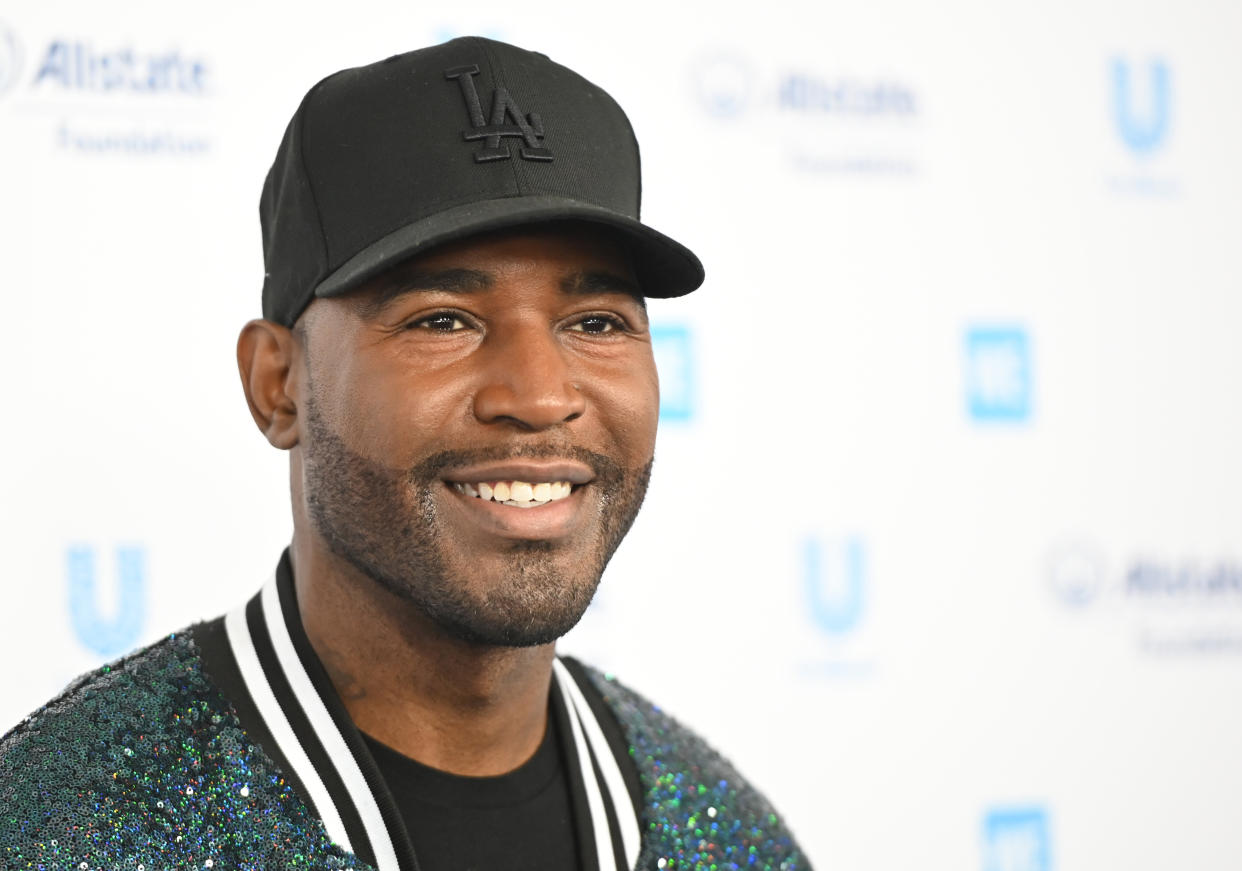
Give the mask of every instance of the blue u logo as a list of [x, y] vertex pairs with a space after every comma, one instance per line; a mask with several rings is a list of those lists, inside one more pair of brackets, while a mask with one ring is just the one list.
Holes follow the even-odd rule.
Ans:
[[805, 542], [803, 556], [805, 590], [811, 618], [826, 634], [841, 635], [853, 630], [861, 618], [864, 610], [865, 560], [863, 542], [857, 537], [846, 538], [841, 544], [833, 566], [826, 566], [824, 549], [819, 539], [812, 537]]
[[1136, 112], [1130, 65], [1119, 59], [1113, 61], [1113, 90], [1115, 119], [1120, 137], [1131, 150], [1139, 154], [1146, 154], [1157, 148], [1167, 136], [1170, 120], [1170, 76], [1168, 66], [1162, 61], [1152, 61], [1148, 68], [1148, 86], [1145, 90], [1150, 94], [1150, 102], [1145, 112]]
[[659, 417], [662, 422], [687, 422], [693, 419], [695, 411], [695, 364], [691, 330], [687, 324], [653, 324], [650, 330], [652, 345], [660, 381], [660, 400]]
[[69, 615], [76, 638], [89, 650], [104, 657], [112, 657], [131, 649], [139, 640], [145, 618], [146, 592], [145, 552], [143, 548], [132, 546], [115, 548], [115, 563], [117, 599], [107, 618], [101, 613], [98, 578], [94, 548], [73, 545], [66, 552]]

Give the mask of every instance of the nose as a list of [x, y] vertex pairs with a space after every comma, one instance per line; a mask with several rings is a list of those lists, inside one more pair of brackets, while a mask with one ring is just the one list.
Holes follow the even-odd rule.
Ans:
[[509, 423], [524, 430], [537, 431], [568, 422], [581, 416], [586, 408], [586, 399], [573, 380], [565, 350], [546, 325], [530, 325], [501, 337], [492, 337], [483, 350], [483, 378], [474, 396], [474, 415], [482, 423]]

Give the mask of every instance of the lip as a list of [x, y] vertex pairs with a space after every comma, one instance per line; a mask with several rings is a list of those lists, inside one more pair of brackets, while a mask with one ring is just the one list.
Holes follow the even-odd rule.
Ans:
[[[510, 481], [515, 480], [533, 483], [560, 481], [568, 481], [576, 487], [592, 482], [595, 477], [593, 470], [583, 463], [565, 459], [546, 461], [509, 461], [478, 464], [454, 469], [443, 476], [443, 480], [451, 484], [464, 483], [475, 485], [481, 482]], [[540, 509], [518, 509], [526, 511], [534, 511]]]
[[[530, 508], [513, 507], [468, 495], [457, 490], [452, 483], [466, 483], [475, 480], [531, 480], [515, 474], [510, 478], [507, 473], [517, 467], [508, 466], [485, 470], [487, 476], [496, 471], [504, 473], [498, 478], [465, 479], [461, 482], [446, 480], [444, 490], [449, 497], [448, 504], [453, 508], [452, 512], [489, 535], [507, 539], [553, 540], [566, 538], [579, 528], [589, 513], [585, 510], [585, 500], [593, 497], [593, 488], [576, 485], [569, 496]], [[554, 480], [572, 480], [566, 476]]]

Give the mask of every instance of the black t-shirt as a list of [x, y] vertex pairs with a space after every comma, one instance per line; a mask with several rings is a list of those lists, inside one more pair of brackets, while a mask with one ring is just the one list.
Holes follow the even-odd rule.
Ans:
[[454, 775], [424, 765], [363, 734], [367, 745], [394, 798], [413, 845], [420, 871], [575, 871], [579, 863], [568, 778], [570, 768], [563, 758], [557, 717], [549, 716], [544, 738], [533, 756], [516, 770], [496, 777], [474, 777]]
[[[551, 870], [597, 867], [597, 851], [568, 710], [554, 679], [551, 686], [549, 726], [539, 750], [526, 765], [500, 778], [460, 778], [422, 766], [352, 729], [346, 709], [300, 631], [293, 640], [305, 647], [304, 661], [324, 703], [342, 726], [352, 752], [366, 754], [358, 763], [371, 784], [383, 815], [390, 807], [410, 834], [409, 845], [399, 832], [390, 831], [399, 857], [423, 871], [488, 871], [495, 868], [510, 871], [536, 867]], [[234, 659], [223, 618], [195, 625], [191, 630], [206, 673], [230, 700], [247, 732], [271, 755], [294, 790], [307, 802], [313, 802], [258, 711]], [[641, 786], [622, 728], [583, 666], [572, 658], [561, 659], [580, 688], [620, 768], [635, 815], [642, 819]], [[614, 830], [611, 847], [615, 857], [623, 856], [619, 835]], [[464, 842], [468, 855], [458, 858], [455, 845]], [[615, 829], [615, 811], [607, 806], [610, 825]], [[464, 781], [466, 790], [478, 786], [480, 793], [457, 791]], [[555, 768], [554, 775], [544, 775], [549, 760]], [[277, 573], [289, 572], [286, 556]], [[492, 781], [499, 781], [496, 794], [488, 791]], [[598, 777], [598, 764], [590, 763]]]

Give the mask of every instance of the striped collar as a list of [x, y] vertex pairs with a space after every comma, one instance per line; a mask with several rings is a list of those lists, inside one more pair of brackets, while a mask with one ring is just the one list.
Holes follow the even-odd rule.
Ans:
[[[365, 743], [312, 648], [300, 620], [287, 552], [276, 573], [253, 599], [224, 618], [231, 655], [264, 728], [272, 738], [333, 843], [379, 871], [419, 871], [417, 860], [399, 811]], [[553, 664], [552, 712], [558, 719], [569, 772], [581, 866], [592, 871], [624, 871], [637, 865], [641, 833], [619, 764], [577, 679], [559, 658]]]

